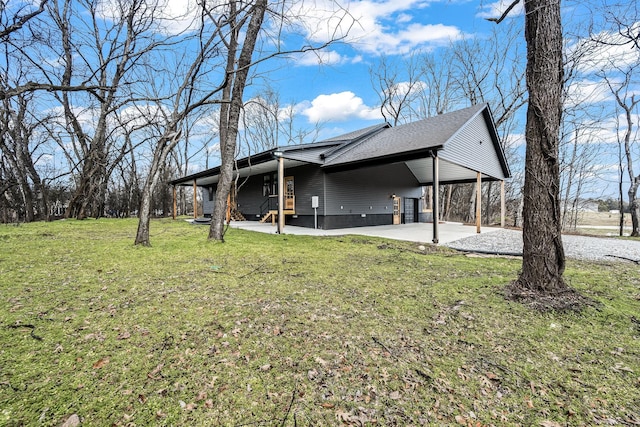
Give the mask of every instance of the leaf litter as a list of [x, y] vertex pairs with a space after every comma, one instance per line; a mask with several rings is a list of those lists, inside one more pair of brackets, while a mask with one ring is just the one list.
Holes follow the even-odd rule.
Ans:
[[[43, 418], [43, 424], [55, 425], [73, 412], [88, 424], [133, 425], [153, 421], [159, 425], [263, 424], [288, 425], [544, 425], [633, 425], [638, 419], [639, 394], [637, 332], [630, 319], [638, 310], [637, 289], [627, 285], [625, 271], [581, 264], [567, 272], [591, 298], [607, 294], [604, 305], [581, 313], [537, 313], [505, 301], [498, 293], [508, 277], [515, 277], [519, 264], [511, 259], [472, 259], [373, 238], [358, 241], [349, 237], [320, 239], [264, 236], [232, 230], [226, 245], [207, 246], [194, 229], [170, 222], [158, 224], [176, 232], [166, 236], [183, 239], [181, 245], [160, 243], [137, 253], [134, 264], [129, 244], [105, 239], [104, 245], [94, 244], [72, 255], [58, 248], [78, 268], [47, 272], [51, 283], [63, 283], [53, 293], [11, 275], [13, 286], [4, 298], [22, 306], [3, 314], [3, 324], [33, 324], [44, 341], [53, 343], [46, 353], [39, 341], [6, 328], [1, 338], [14, 343], [1, 354], [13, 374], [0, 377], [10, 397], [0, 397], [0, 404], [10, 409], [12, 421]], [[122, 279], [107, 286], [95, 277], [96, 266], [84, 273], [80, 257], [111, 247], [112, 263], [98, 268]], [[51, 302], [69, 308], [49, 322], [23, 314], [46, 312]], [[223, 275], [191, 259], [225, 259]], [[83, 236], [74, 236], [78, 251], [83, 247]], [[120, 223], [101, 223], [105, 227], [121, 227]], [[27, 354], [24, 364], [11, 362]], [[64, 389], [75, 390], [64, 398]], [[23, 392], [19, 384], [30, 384]], [[100, 395], [101, 405], [92, 403]]]

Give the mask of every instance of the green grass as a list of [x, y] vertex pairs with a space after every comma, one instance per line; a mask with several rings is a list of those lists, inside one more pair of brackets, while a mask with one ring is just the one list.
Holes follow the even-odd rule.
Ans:
[[640, 422], [640, 324], [640, 276], [637, 265], [568, 262], [567, 281], [600, 304], [578, 313], [539, 313], [501, 297], [502, 287], [518, 275], [519, 259], [473, 258], [429, 247], [423, 252], [414, 244], [357, 236], [327, 238], [261, 234], [229, 229], [224, 245], [206, 241], [207, 227], [192, 226], [182, 221], [153, 221], [150, 248], [132, 246], [137, 223], [132, 220], [87, 220], [0, 227], [0, 425], [58, 426], [74, 413], [88, 426], [119, 425], [472, 425], [561, 425], [630, 424]]

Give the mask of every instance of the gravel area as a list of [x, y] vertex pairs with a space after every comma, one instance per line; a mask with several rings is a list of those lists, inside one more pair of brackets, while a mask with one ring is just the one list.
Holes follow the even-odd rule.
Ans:
[[[640, 263], [640, 241], [613, 238], [570, 235], [562, 235], [566, 258], [571, 258], [590, 261], [609, 261], [632, 262]], [[512, 255], [521, 255], [523, 244], [521, 231], [505, 229], [488, 233], [484, 233], [454, 241], [443, 245], [460, 251], [486, 253], [494, 253]]]

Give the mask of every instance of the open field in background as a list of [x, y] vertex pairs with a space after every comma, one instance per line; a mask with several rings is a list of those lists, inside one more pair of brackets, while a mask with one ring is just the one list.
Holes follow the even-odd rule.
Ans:
[[[583, 212], [579, 214], [578, 227], [574, 232], [581, 234], [601, 236], [619, 236], [619, 229], [620, 219], [619, 214], [613, 214], [606, 212]], [[631, 231], [631, 218], [630, 214], [625, 214], [624, 219], [625, 230], [624, 233], [628, 236]]]
[[[619, 226], [619, 214], [614, 214], [606, 212], [583, 212], [579, 214], [578, 225], [582, 225], [585, 226], [589, 225], [602, 226]], [[631, 218], [630, 214], [625, 214], [625, 226], [631, 227]]]
[[206, 242], [207, 227], [192, 226], [183, 221], [152, 221], [152, 248], [134, 247], [135, 220], [89, 220], [0, 226], [0, 426], [36, 425], [58, 426], [75, 413], [85, 426], [124, 425], [287, 425], [380, 425], [555, 426], [632, 425], [640, 423], [640, 279], [638, 265], [569, 262], [566, 277], [573, 286], [599, 303], [579, 313], [539, 313], [502, 298], [501, 288], [518, 275], [519, 259], [467, 257], [444, 249], [366, 237], [316, 237], [264, 234], [229, 229], [226, 244]]

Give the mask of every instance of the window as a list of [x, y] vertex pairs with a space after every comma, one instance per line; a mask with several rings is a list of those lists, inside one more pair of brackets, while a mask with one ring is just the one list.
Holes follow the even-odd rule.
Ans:
[[271, 193], [270, 175], [264, 175], [263, 178], [263, 196], [265, 197], [270, 195]]

